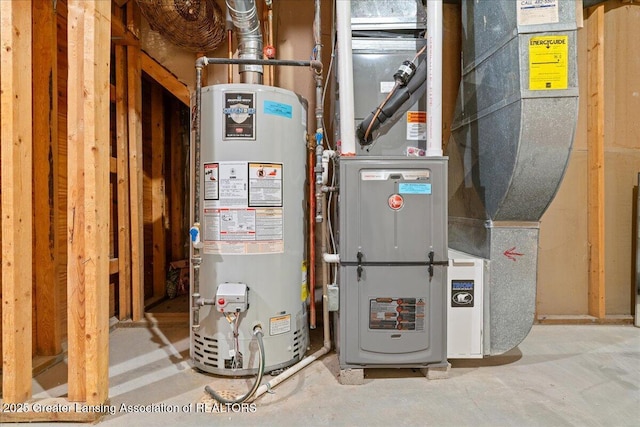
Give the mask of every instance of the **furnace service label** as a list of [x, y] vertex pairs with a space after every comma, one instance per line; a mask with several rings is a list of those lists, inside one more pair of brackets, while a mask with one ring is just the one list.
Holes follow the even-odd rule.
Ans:
[[407, 124], [406, 131], [406, 140], [426, 140], [426, 131], [427, 113], [423, 111], [409, 111], [407, 113], [406, 120]]
[[425, 317], [426, 307], [425, 300], [421, 298], [376, 298], [370, 300], [370, 304], [369, 329], [380, 330], [425, 331]]

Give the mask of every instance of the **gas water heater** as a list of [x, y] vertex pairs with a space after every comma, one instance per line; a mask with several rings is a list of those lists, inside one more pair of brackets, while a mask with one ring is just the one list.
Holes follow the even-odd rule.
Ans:
[[[264, 350], [264, 371], [269, 372], [290, 366], [303, 357], [308, 344], [308, 326], [306, 306], [305, 221], [304, 202], [307, 102], [293, 92], [275, 87], [247, 84], [225, 84], [201, 88], [201, 138], [199, 160], [198, 224], [192, 230], [192, 240], [198, 245], [201, 258], [197, 277], [200, 298], [192, 298], [192, 324], [196, 324], [191, 333], [191, 356], [195, 366], [204, 371], [221, 375], [245, 375], [256, 373], [259, 367], [260, 352]], [[261, 329], [263, 349], [259, 347], [254, 335], [256, 328]]]

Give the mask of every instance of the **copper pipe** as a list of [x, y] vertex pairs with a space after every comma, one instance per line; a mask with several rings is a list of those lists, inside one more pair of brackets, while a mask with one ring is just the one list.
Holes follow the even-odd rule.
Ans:
[[309, 321], [310, 329], [316, 329], [316, 324], [315, 289], [316, 281], [315, 260], [316, 256], [315, 251], [315, 236], [316, 230], [314, 213], [316, 208], [315, 186], [314, 175], [314, 151], [309, 148], [307, 163], [308, 167], [309, 203], [308, 219], [309, 231], [309, 250], [308, 273], [310, 298]]
[[[233, 59], [233, 43], [232, 36], [233, 32], [232, 29], [228, 29], [227, 31], [228, 47], [228, 55], [229, 59]], [[233, 83], [233, 65], [229, 64], [227, 69], [228, 77], [228, 83]]]
[[[271, 5], [268, 11], [268, 28], [267, 32], [268, 36], [268, 45], [274, 47], [273, 40], [273, 13]], [[274, 87], [275, 79], [275, 70], [273, 66], [269, 66], [269, 85]], [[277, 49], [276, 52], [277, 54]]]

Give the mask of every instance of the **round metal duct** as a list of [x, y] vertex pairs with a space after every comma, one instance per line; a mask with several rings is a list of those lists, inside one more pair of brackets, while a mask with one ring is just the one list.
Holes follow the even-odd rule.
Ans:
[[156, 31], [173, 43], [181, 47], [197, 52], [205, 52], [215, 50], [225, 38], [225, 19], [221, 10], [214, 0], [137, 0], [143, 15], [147, 20], [152, 30]]

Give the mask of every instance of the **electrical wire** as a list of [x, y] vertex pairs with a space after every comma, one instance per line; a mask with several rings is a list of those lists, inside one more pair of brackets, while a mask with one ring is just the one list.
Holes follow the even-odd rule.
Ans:
[[219, 402], [227, 404], [243, 403], [250, 399], [256, 392], [260, 386], [264, 374], [265, 364], [265, 355], [263, 339], [263, 333], [261, 327], [256, 327], [254, 330], [254, 334], [257, 338], [259, 349], [259, 365], [256, 379], [251, 389], [244, 395], [235, 399], [227, 399], [221, 396], [217, 393], [209, 386], [205, 386], [205, 391], [213, 398]]

